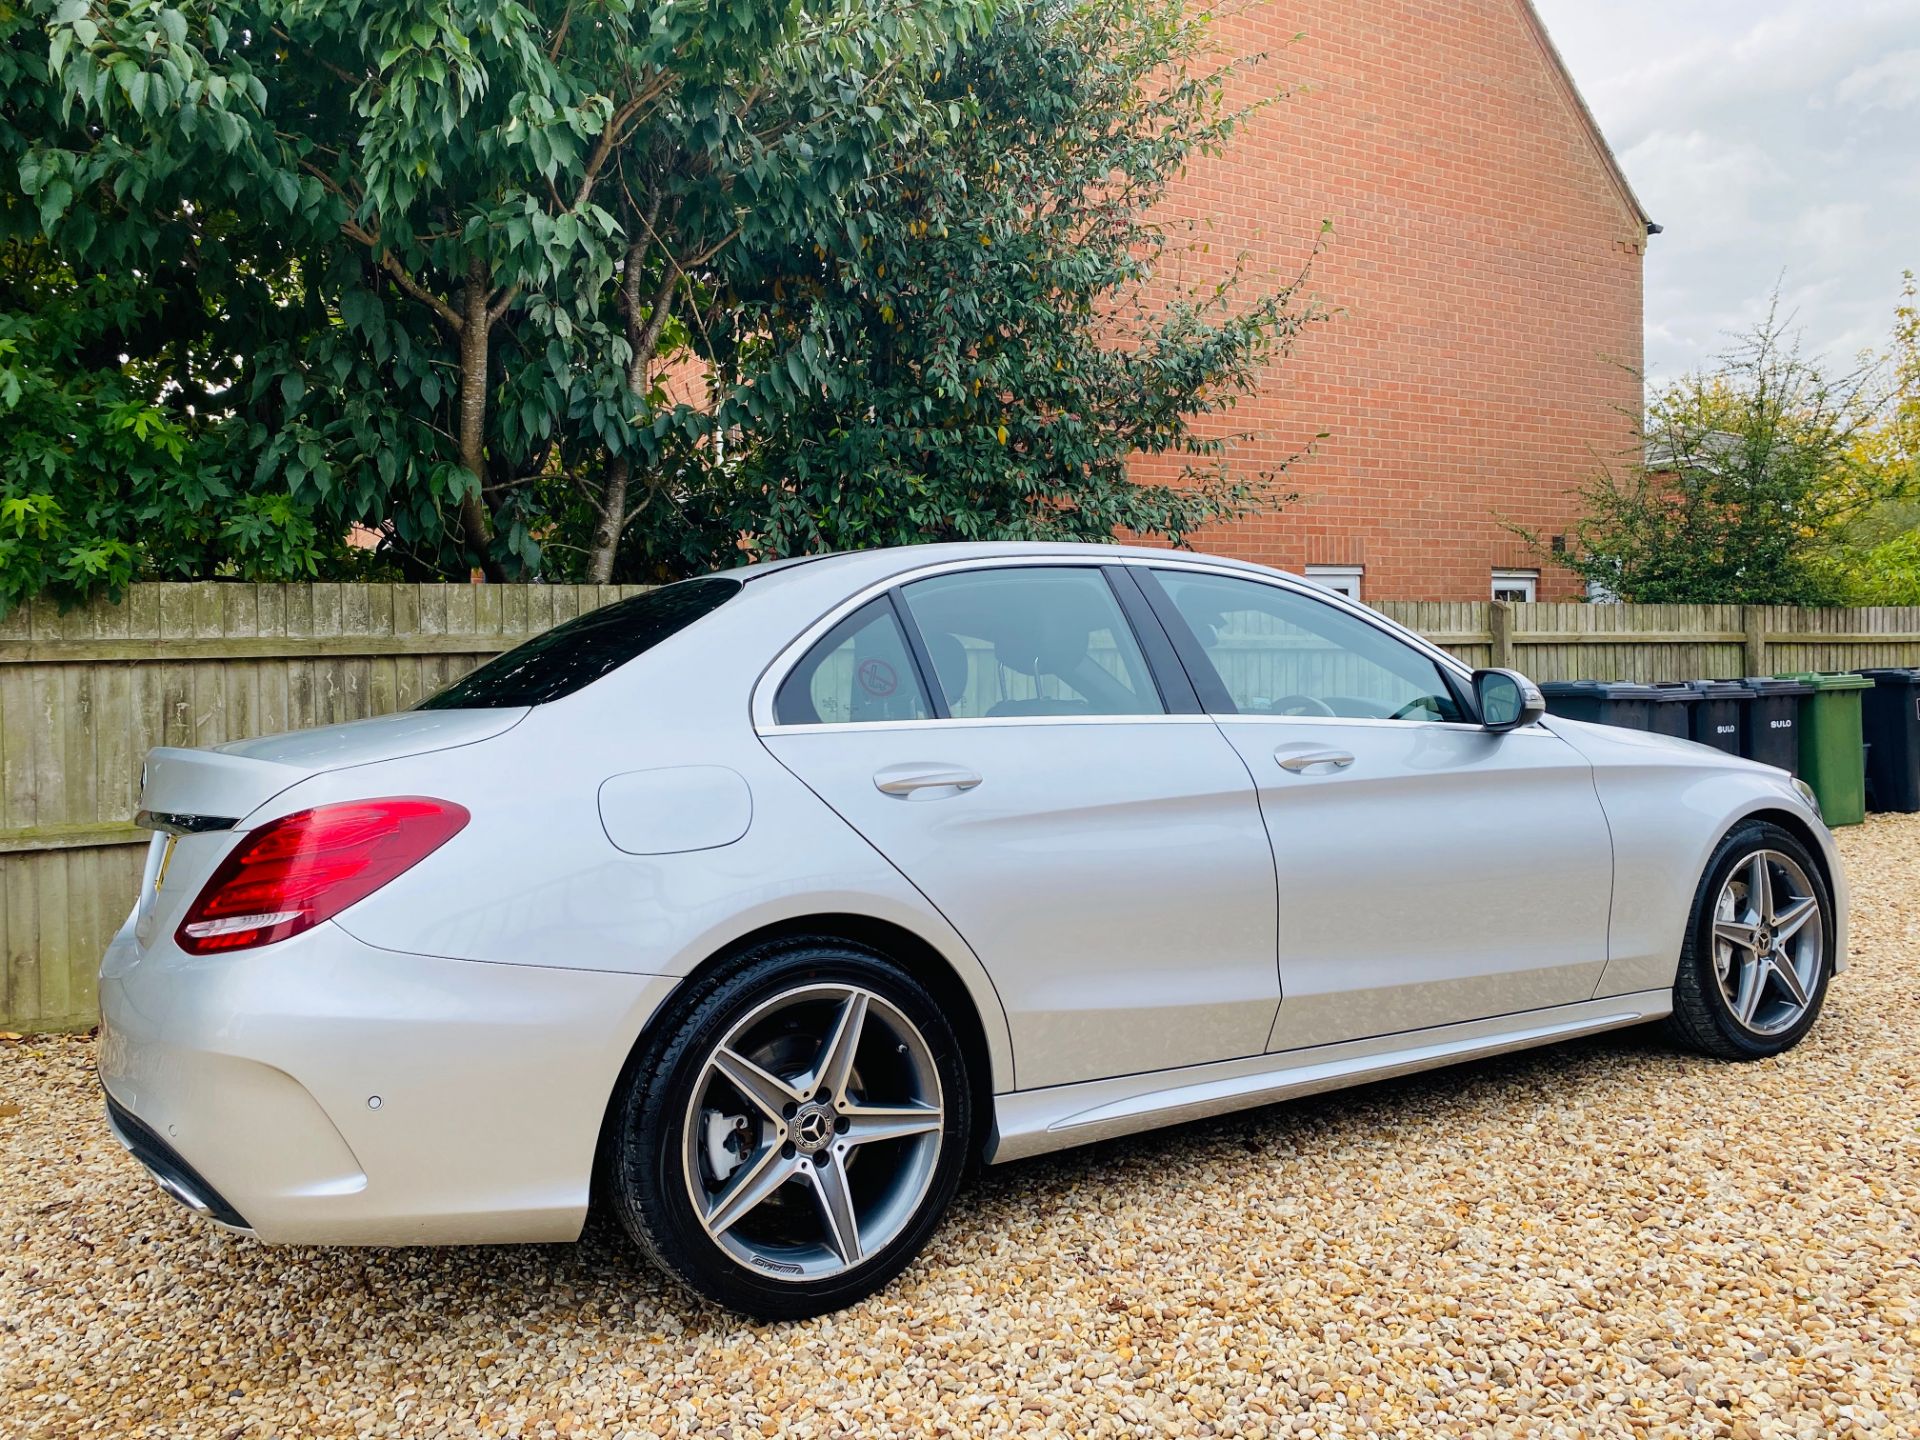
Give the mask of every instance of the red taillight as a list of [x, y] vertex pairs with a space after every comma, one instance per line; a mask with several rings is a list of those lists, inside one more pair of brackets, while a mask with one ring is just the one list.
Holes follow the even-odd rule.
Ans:
[[323, 806], [286, 816], [256, 829], [220, 864], [188, 911], [176, 934], [177, 945], [195, 955], [257, 947], [295, 935], [333, 916], [403, 873], [455, 835], [469, 821], [469, 811], [456, 803], [421, 797], [403, 797]]

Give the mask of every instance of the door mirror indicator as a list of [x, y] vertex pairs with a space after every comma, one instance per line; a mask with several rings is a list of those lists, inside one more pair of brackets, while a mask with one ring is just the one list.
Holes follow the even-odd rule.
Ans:
[[1544, 698], [1538, 687], [1525, 676], [1508, 669], [1481, 669], [1472, 676], [1473, 691], [1483, 727], [1491, 733], [1503, 733], [1536, 722], [1545, 712]]

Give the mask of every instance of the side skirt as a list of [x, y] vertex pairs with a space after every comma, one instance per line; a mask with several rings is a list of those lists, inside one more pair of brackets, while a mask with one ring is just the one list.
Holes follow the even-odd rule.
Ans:
[[995, 1131], [987, 1160], [999, 1163], [1118, 1136], [1656, 1020], [1672, 1012], [1672, 991], [1659, 989], [1482, 1020], [1180, 1069], [1004, 1094], [995, 1097]]

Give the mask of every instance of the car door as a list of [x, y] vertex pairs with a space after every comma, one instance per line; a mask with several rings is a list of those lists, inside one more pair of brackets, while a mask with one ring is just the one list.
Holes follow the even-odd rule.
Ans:
[[[1018, 1087], [1031, 1088], [1262, 1054], [1278, 1006], [1273, 863], [1253, 786], [1235, 750], [1203, 713], [1137, 591], [1122, 577], [1144, 631], [1137, 633], [1108, 578], [1097, 565], [999, 565], [949, 567], [866, 602], [813, 641], [790, 670], [769, 672], [776, 698], [760, 729], [770, 751], [905, 874], [971, 945], [992, 979], [1009, 1019]], [[1158, 676], [1147, 663], [1142, 637], [1164, 654]]]
[[1284, 998], [1269, 1046], [1284, 1051], [1587, 1000], [1605, 967], [1612, 878], [1611, 842], [1587, 763], [1571, 746], [1538, 725], [1498, 736], [1483, 730], [1469, 713], [1466, 689], [1429, 654], [1364, 613], [1300, 588], [1217, 571], [1156, 566], [1144, 583], [1206, 705], [1255, 778], [1274, 851], [1279, 895], [1279, 959]]

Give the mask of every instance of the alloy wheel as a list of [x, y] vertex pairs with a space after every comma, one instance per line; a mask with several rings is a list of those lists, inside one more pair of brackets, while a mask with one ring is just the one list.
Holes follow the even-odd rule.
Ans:
[[1716, 903], [1713, 926], [1714, 967], [1722, 996], [1737, 1023], [1757, 1036], [1773, 1036], [1792, 1028], [1806, 1013], [1818, 991], [1825, 954], [1824, 925], [1816, 889], [1800, 864], [1783, 852], [1756, 850], [1737, 865], [1724, 883]]
[[705, 1232], [731, 1259], [763, 1276], [793, 1282], [831, 1279], [883, 1251], [911, 1221], [937, 1170], [944, 1129], [943, 1094], [932, 1052], [916, 1026], [894, 1005], [874, 991], [846, 983], [813, 983], [785, 991], [757, 1006], [728, 1030], [701, 1066], [685, 1116], [683, 1162], [688, 1195]]

